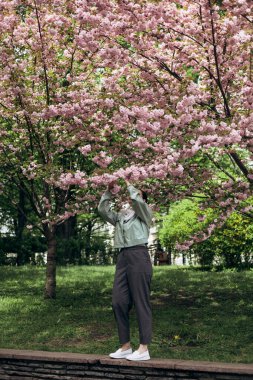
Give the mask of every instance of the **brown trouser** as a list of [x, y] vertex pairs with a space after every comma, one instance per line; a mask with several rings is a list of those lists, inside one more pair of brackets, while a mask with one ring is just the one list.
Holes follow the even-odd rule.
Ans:
[[151, 342], [152, 330], [152, 313], [150, 301], [150, 294], [151, 280], [153, 273], [153, 269], [147, 246], [135, 246], [121, 249], [117, 258], [116, 268], [112, 293], [112, 306], [115, 319], [117, 324], [119, 339], [120, 343], [123, 344], [130, 341], [129, 312], [134, 304], [138, 322], [140, 344], [148, 344]]

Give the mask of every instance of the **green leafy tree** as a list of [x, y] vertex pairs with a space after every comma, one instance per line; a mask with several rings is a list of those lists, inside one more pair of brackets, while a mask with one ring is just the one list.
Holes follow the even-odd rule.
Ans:
[[211, 259], [217, 258], [217, 263], [220, 268], [249, 268], [252, 264], [253, 242], [253, 225], [251, 220], [238, 213], [233, 212], [221, 228], [216, 230], [212, 236], [205, 241], [195, 245], [192, 250], [196, 255], [202, 265], [212, 265], [213, 261]]
[[[231, 268], [245, 266], [250, 266], [252, 259], [253, 225], [251, 219], [244, 216], [238, 213], [234, 212], [230, 216], [224, 223], [222, 227], [214, 229], [212, 235], [204, 241], [192, 244], [190, 249], [188, 249], [187, 254], [194, 255], [202, 266], [211, 266], [215, 264], [215, 258], [217, 264], [225, 268]], [[162, 218], [163, 222], [159, 231], [159, 237], [162, 243], [166, 247], [172, 247], [174, 254], [180, 253], [176, 246], [194, 234], [202, 233], [203, 227], [211, 223], [216, 216], [217, 210], [211, 209], [206, 209], [204, 215], [197, 202], [186, 199], [171, 206], [170, 213]]]

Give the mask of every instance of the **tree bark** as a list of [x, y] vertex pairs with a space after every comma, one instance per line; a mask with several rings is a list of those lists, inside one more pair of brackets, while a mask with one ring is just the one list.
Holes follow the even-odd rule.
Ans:
[[77, 216], [75, 215], [70, 217], [61, 224], [56, 226], [56, 237], [60, 243], [57, 247], [58, 251], [57, 255], [57, 263], [63, 265], [67, 262], [67, 263], [71, 263], [76, 264], [76, 262], [81, 263], [81, 249], [77, 249], [77, 248], [74, 244], [72, 248], [71, 242], [70, 244], [71, 239], [75, 239], [77, 241], [79, 237], [77, 231]]
[[51, 299], [55, 299], [56, 297], [56, 236], [55, 227], [51, 227], [47, 225], [45, 226], [44, 227], [44, 233], [46, 238], [48, 250], [47, 253], [46, 276], [46, 281], [44, 293], [44, 298], [46, 299], [50, 298]]
[[76, 215], [70, 217], [69, 218], [59, 225], [56, 226], [56, 233], [59, 238], [68, 240], [76, 235], [76, 226], [77, 220]]
[[90, 264], [91, 248], [91, 240], [93, 224], [92, 221], [88, 221], [86, 231], [86, 245], [85, 249], [86, 261], [87, 264]]
[[168, 248], [167, 254], [168, 260], [167, 258], [167, 263], [168, 265], [172, 265], [172, 250], [170, 245]]
[[17, 211], [17, 218], [15, 218], [14, 223], [16, 239], [17, 249], [17, 257], [16, 262], [17, 266], [23, 265], [27, 263], [29, 263], [29, 258], [24, 256], [23, 244], [23, 232], [25, 225], [26, 221], [25, 210], [25, 194], [23, 190], [19, 188], [19, 201]]

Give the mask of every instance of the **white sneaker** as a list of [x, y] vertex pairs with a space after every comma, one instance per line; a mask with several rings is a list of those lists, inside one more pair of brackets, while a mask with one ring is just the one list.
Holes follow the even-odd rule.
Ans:
[[132, 354], [132, 348], [122, 351], [121, 347], [120, 349], [119, 349], [113, 353], [111, 353], [108, 355], [112, 358], [116, 358], [120, 359], [121, 358], [125, 358], [130, 354]]
[[137, 350], [135, 351], [131, 354], [126, 357], [127, 360], [149, 360], [150, 358], [149, 352], [147, 349], [145, 352], [141, 353], [137, 352], [139, 351]]

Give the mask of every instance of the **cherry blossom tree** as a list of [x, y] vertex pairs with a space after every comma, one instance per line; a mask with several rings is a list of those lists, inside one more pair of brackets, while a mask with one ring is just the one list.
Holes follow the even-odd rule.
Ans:
[[[98, 53], [106, 66], [111, 68], [111, 76], [104, 83], [107, 93], [111, 91], [112, 97], [111, 103], [112, 111], [110, 134], [116, 129], [120, 131], [128, 145], [121, 144], [130, 165], [112, 173], [118, 177], [130, 174], [133, 179], [140, 182], [145, 181], [153, 195], [153, 200], [160, 205], [186, 197], [203, 197], [202, 209], [210, 206], [219, 210], [219, 214], [206, 229], [192, 237], [190, 241], [181, 244], [181, 249], [186, 249], [194, 242], [206, 239], [217, 226], [221, 226], [234, 209], [252, 217], [252, 186], [253, 182], [252, 157], [253, 86], [252, 81], [253, 54], [252, 45], [253, 3], [249, 0], [232, 1], [196, 0], [182, 0], [174, 2], [162, 1], [137, 1], [123, 0], [111, 3], [110, 15], [106, 13], [108, 27], [105, 33], [106, 39], [102, 49]], [[102, 3], [97, 2], [98, 14]], [[121, 151], [120, 158], [125, 157]]]
[[56, 275], [55, 256], [55, 227], [70, 216], [84, 212], [97, 201], [102, 189], [110, 182], [115, 181], [114, 193], [121, 191], [121, 179], [128, 178], [147, 189], [154, 204], [160, 207], [187, 196], [203, 198], [203, 211], [207, 206], [219, 209], [220, 214], [206, 229], [181, 246], [186, 249], [193, 242], [207, 238], [216, 226], [220, 226], [233, 210], [237, 209], [251, 216], [251, 205], [253, 174], [250, 166], [252, 161], [252, 39], [253, 5], [250, 0], [180, 0], [176, 1], [88, 0], [9, 0], [0, 3], [0, 49], [1, 57], [0, 98], [1, 140], [0, 151], [2, 163], [1, 179], [3, 191], [11, 183], [21, 186], [41, 222], [40, 228], [48, 242], [46, 297], [55, 298]]
[[[75, 214], [88, 211], [97, 199], [94, 188], [87, 186], [87, 178], [106, 160], [109, 165], [109, 159], [103, 152], [104, 136], [99, 124], [100, 94], [100, 67], [97, 67], [92, 46], [86, 48], [82, 47], [81, 33], [89, 32], [89, 27], [80, 19], [78, 2], [46, 1], [3, 1], [0, 5], [0, 51], [1, 56], [0, 101], [1, 139], [0, 143], [1, 165], [1, 191], [7, 192], [11, 185], [20, 188], [29, 201], [40, 223], [34, 226], [27, 219], [27, 228], [38, 228], [45, 236], [48, 244], [45, 297], [56, 298], [56, 227]], [[9, 202], [16, 202], [10, 196]]]

